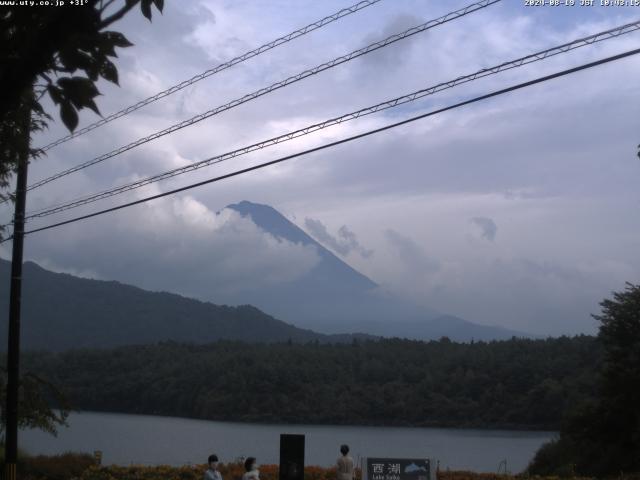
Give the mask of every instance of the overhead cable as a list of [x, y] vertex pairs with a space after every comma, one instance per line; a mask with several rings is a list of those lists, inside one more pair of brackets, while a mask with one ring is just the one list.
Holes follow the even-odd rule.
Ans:
[[104, 125], [114, 120], [129, 114], [143, 107], [183, 89], [195, 83], [225, 70], [233, 66], [243, 62], [323, 27], [338, 20], [377, 3], [383, 0], [364, 0], [292, 32], [253, 49], [190, 78], [154, 95], [125, 108], [44, 146], [41, 150], [46, 151]]
[[179, 123], [111, 151], [81, 164], [48, 177], [29, 186], [27, 190], [32, 190], [58, 179], [104, 161], [146, 143], [172, 133], [223, 112], [231, 109], [279, 89], [377, 50], [399, 41], [482, 9], [502, 0], [482, 0], [438, 18], [408, 29], [401, 33], [393, 35], [343, 56], [339, 57], [263, 88]]
[[[27, 231], [24, 234], [30, 234], [58, 227], [144, 203], [178, 193], [240, 175], [280, 163], [309, 154], [330, 148], [366, 137], [445, 112], [501, 95], [530, 86], [568, 75], [597, 66], [615, 61], [640, 53], [640, 48], [585, 64], [518, 84], [442, 108], [359, 134], [293, 154], [216, 177], [179, 188], [113, 207]], [[0, 243], [8, 241], [10, 237]]]
[[317, 123], [265, 140], [193, 163], [110, 189], [28, 213], [25, 219], [41, 218], [117, 195], [154, 183], [215, 164], [274, 145], [298, 138], [323, 129], [391, 108], [399, 106], [459, 85], [535, 62], [585, 46], [620, 36], [640, 29], [640, 20], [585, 37], [487, 68], [401, 96], [352, 112]]

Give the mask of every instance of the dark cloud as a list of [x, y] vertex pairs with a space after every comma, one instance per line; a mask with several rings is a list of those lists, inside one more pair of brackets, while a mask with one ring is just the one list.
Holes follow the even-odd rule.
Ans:
[[351, 249], [356, 251], [364, 258], [369, 258], [373, 255], [374, 251], [364, 248], [358, 241], [355, 233], [348, 229], [346, 225], [344, 225], [339, 229], [338, 234], [341, 240], [347, 244]]
[[480, 228], [482, 237], [492, 242], [494, 242], [497, 231], [497, 226], [494, 221], [490, 218], [486, 217], [473, 217], [469, 221]]
[[365, 248], [358, 240], [356, 234], [345, 225], [339, 228], [337, 237], [330, 234], [324, 224], [319, 220], [307, 217], [305, 220], [305, 225], [313, 237], [320, 242], [342, 256], [347, 256], [350, 252], [355, 252], [364, 258], [371, 258], [375, 251]]
[[[390, 69], [395, 70], [410, 56], [413, 45], [420, 41], [419, 36], [426, 36], [430, 34], [427, 32], [419, 35], [409, 37], [387, 47], [383, 48], [364, 56], [360, 61], [363, 67], [368, 71], [375, 69], [378, 77], [381, 67], [383, 72], [388, 74]], [[390, 19], [382, 30], [375, 33], [367, 35], [362, 41], [362, 45], [367, 45], [384, 39], [424, 23], [424, 20], [414, 15], [408, 14], [399, 14]]]

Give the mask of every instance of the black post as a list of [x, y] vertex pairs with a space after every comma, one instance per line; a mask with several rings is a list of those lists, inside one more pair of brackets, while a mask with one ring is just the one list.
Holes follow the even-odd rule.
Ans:
[[17, 170], [16, 200], [14, 215], [13, 240], [10, 293], [8, 343], [7, 366], [7, 389], [6, 412], [5, 445], [5, 480], [16, 480], [16, 472], [18, 441], [18, 398], [19, 376], [20, 342], [20, 321], [24, 228], [24, 218], [25, 214], [28, 164], [28, 148], [20, 159]]
[[280, 457], [279, 480], [304, 480], [305, 437], [305, 435], [299, 434], [280, 434]]

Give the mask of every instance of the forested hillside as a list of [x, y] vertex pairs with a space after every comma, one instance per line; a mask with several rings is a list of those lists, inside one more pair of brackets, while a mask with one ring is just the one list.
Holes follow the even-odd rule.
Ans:
[[222, 342], [206, 345], [187, 345], [170, 342], [151, 346], [123, 347], [111, 350], [79, 350], [62, 353], [34, 353], [26, 355], [24, 366], [61, 386], [77, 409], [182, 416], [208, 419], [267, 422], [487, 427], [554, 429], [559, 427], [565, 408], [593, 395], [595, 369], [602, 351], [594, 337], [580, 337], [534, 340], [513, 339], [509, 341], [463, 344], [444, 340], [425, 343], [398, 339], [337, 345], [283, 343], [268, 345]]
[[[207, 343], [222, 339], [252, 342], [276, 342], [291, 339], [295, 342], [306, 342], [316, 340], [323, 342], [351, 342], [353, 335], [324, 335], [283, 322], [249, 305], [237, 306], [216, 305], [165, 292], [151, 292], [117, 282], [92, 280], [48, 271], [31, 262], [25, 262], [24, 273], [21, 344], [24, 349], [36, 349], [59, 351], [75, 348], [109, 348], [123, 345], [152, 344], [167, 340], [183, 342]], [[8, 283], [0, 283], [0, 311], [7, 312], [9, 299]], [[6, 348], [7, 316], [0, 318], [0, 350]], [[0, 259], [0, 278], [9, 279], [10, 263]], [[373, 338], [366, 335], [354, 335], [361, 338]]]

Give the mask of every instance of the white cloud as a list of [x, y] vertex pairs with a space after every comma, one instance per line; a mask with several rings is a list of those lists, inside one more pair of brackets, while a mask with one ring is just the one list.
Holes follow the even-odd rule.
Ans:
[[113, 279], [151, 289], [173, 291], [197, 298], [224, 301], [225, 297], [239, 290], [292, 281], [309, 271], [320, 259], [314, 247], [306, 247], [278, 239], [260, 230], [250, 219], [241, 217], [238, 213], [226, 209], [216, 214], [192, 197], [184, 196], [142, 205], [117, 216], [97, 222], [90, 221], [83, 226], [76, 225], [65, 231], [56, 232], [33, 239], [30, 258], [46, 265], [75, 265], [78, 270], [86, 269], [95, 272], [95, 277]]

